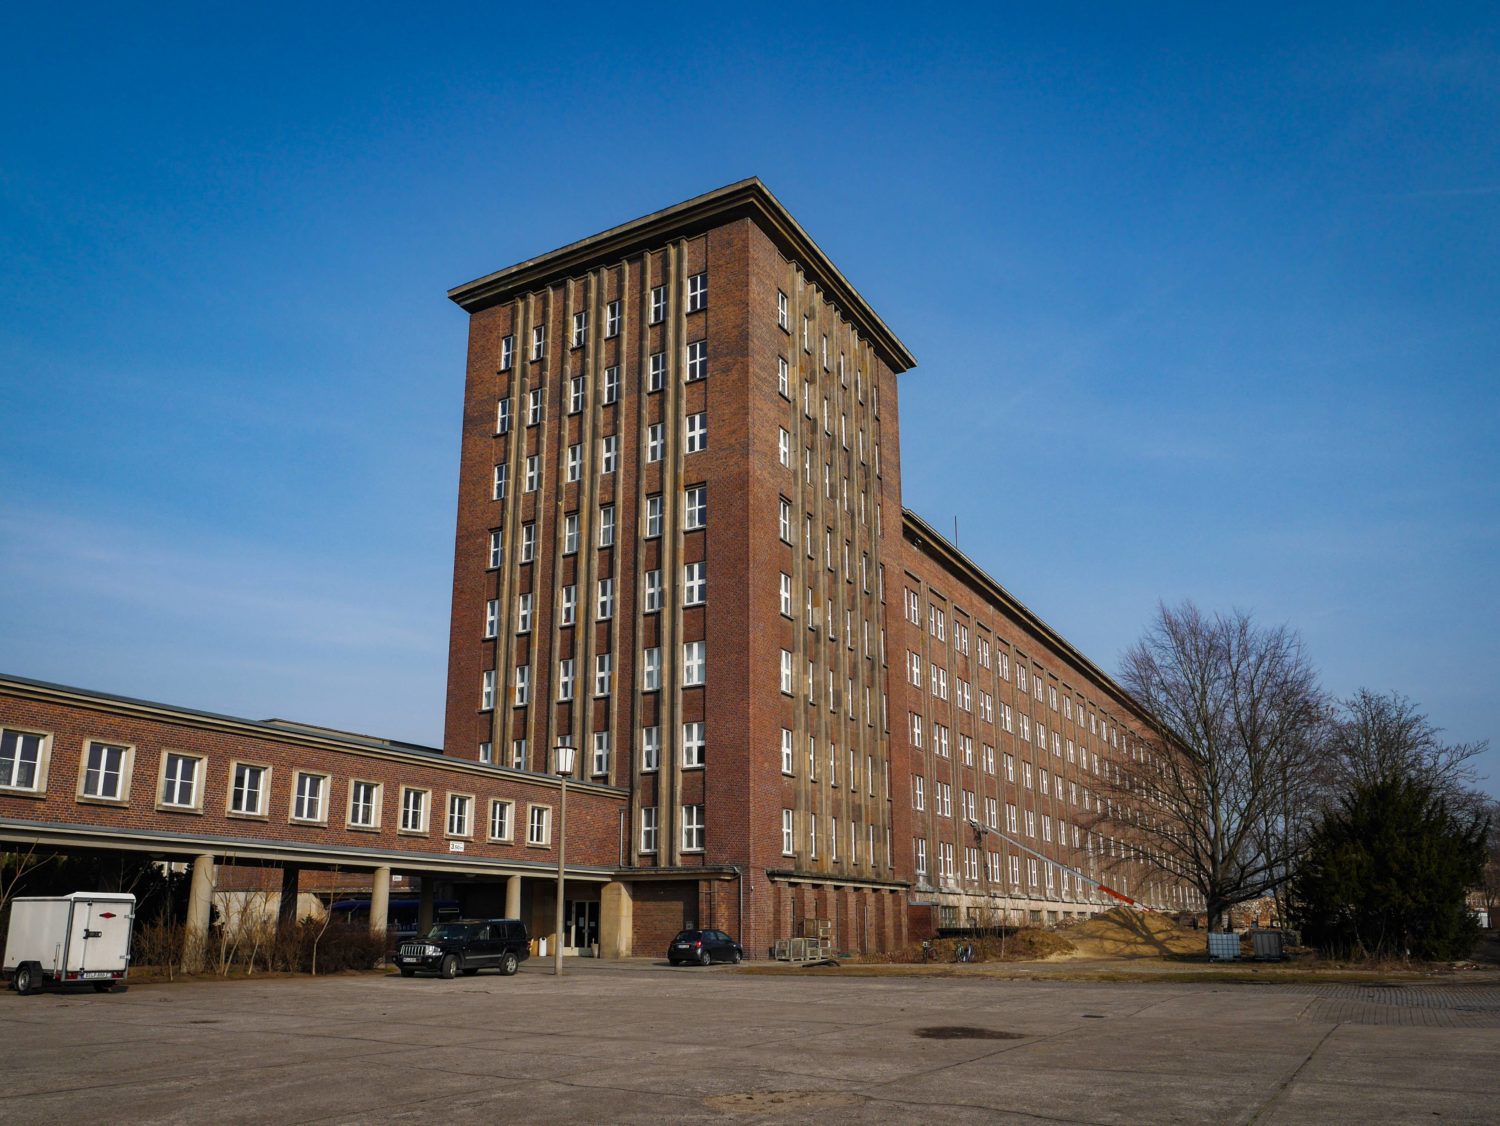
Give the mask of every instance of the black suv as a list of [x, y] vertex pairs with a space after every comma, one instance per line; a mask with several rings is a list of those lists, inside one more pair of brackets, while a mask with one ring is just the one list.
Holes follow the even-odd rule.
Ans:
[[516, 974], [520, 961], [529, 957], [529, 938], [525, 924], [517, 919], [493, 919], [489, 920], [455, 920], [435, 924], [423, 938], [405, 940], [401, 944], [393, 961], [403, 976], [410, 977], [418, 971], [434, 972], [444, 978], [454, 978], [460, 973], [472, 975], [485, 968], [492, 968], [507, 976]]

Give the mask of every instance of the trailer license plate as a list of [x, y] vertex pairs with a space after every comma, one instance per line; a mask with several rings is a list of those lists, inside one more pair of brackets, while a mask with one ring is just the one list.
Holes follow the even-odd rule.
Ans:
[[81, 974], [81, 977], [85, 979], [104, 979], [113, 977], [112, 972], [102, 971], [88, 971]]

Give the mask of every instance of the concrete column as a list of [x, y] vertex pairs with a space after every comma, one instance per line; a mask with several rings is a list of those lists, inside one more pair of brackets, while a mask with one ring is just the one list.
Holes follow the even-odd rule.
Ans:
[[507, 877], [506, 885], [504, 914], [506, 918], [517, 919], [521, 918], [521, 891], [522, 877], [518, 875]]
[[422, 876], [421, 883], [417, 924], [418, 933], [425, 935], [432, 925], [434, 920], [434, 886], [433, 879], [429, 876]]
[[297, 912], [300, 869], [291, 865], [283, 865], [278, 920], [282, 924], [293, 924], [297, 922]]
[[383, 866], [375, 870], [372, 887], [370, 909], [369, 927], [371, 935], [382, 935], [386, 933], [389, 908], [389, 896], [391, 880], [391, 867]]
[[601, 958], [614, 959], [629, 957], [633, 952], [633, 896], [631, 886], [627, 883], [616, 881], [605, 885], [601, 892], [600, 912], [599, 953]]
[[183, 968], [185, 972], [195, 972], [203, 968], [211, 917], [211, 908], [215, 885], [214, 857], [210, 854], [196, 856], [193, 862], [183, 955]]

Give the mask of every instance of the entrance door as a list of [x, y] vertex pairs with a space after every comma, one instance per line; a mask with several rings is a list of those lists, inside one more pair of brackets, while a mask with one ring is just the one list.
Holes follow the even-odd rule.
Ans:
[[599, 901], [565, 901], [565, 948], [572, 948], [579, 951], [590, 951], [598, 941], [598, 921]]

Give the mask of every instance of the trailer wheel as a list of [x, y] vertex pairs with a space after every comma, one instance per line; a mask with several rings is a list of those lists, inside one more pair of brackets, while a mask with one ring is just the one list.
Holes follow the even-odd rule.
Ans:
[[35, 963], [27, 962], [18, 966], [15, 972], [13, 981], [15, 990], [22, 995], [28, 995], [37, 991], [39, 987], [39, 976], [36, 971]]

